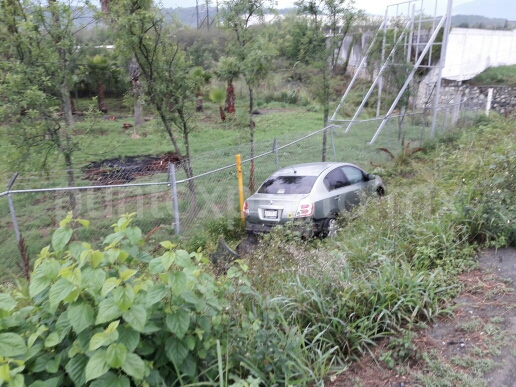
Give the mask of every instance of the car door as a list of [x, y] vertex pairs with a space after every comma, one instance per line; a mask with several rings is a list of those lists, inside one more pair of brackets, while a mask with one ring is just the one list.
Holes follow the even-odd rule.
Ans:
[[349, 183], [341, 167], [337, 167], [327, 173], [327, 174], [323, 180], [324, 185], [328, 191], [328, 195], [324, 201], [324, 217], [346, 210], [345, 200], [349, 185]]
[[316, 213], [315, 215], [316, 219], [326, 218], [330, 215], [339, 213], [341, 211], [340, 196], [340, 190], [347, 184], [346, 177], [340, 168], [335, 168], [328, 172], [327, 172], [322, 181], [324, 186], [318, 196], [318, 198], [315, 209]]
[[361, 198], [367, 189], [368, 181], [363, 171], [353, 166], [342, 166], [341, 169], [346, 178], [348, 182], [347, 190], [345, 194], [344, 203], [345, 208], [349, 211], [353, 207], [360, 203]]

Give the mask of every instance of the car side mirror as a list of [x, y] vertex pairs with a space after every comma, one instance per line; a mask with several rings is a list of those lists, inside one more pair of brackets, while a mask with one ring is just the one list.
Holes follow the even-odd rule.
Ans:
[[374, 180], [376, 179], [376, 175], [372, 174], [368, 174], [367, 177], [368, 177], [368, 181]]

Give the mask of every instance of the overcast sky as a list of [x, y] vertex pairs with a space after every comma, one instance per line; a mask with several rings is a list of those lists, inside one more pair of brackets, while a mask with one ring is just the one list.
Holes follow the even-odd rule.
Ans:
[[[398, 3], [403, 0], [356, 0], [356, 7], [364, 10], [369, 13], [383, 15], [385, 12], [387, 6], [391, 4]], [[191, 7], [196, 5], [196, 0], [160, 0], [165, 8], [174, 7]], [[425, 13], [430, 14], [434, 14], [435, 4], [435, 0], [424, 0], [425, 8]], [[286, 8], [293, 7], [294, 0], [278, 0], [278, 8]], [[438, 8], [441, 12], [445, 9], [447, 1], [445, 0], [438, 0]], [[471, 1], [472, 0], [453, 0], [453, 6], [457, 5]], [[199, 4], [205, 4], [207, 0], [199, 0]], [[215, 4], [217, 0], [210, 0], [210, 4]], [[219, 4], [223, 3], [223, 0], [219, 0]], [[406, 4], [403, 8], [407, 9]]]

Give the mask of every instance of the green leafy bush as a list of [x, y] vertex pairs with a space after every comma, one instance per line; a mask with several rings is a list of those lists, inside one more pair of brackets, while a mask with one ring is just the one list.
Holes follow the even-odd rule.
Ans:
[[277, 304], [255, 292], [244, 275], [247, 268], [240, 260], [223, 276], [212, 276], [210, 262], [199, 253], [188, 253], [168, 241], [162, 242], [163, 254], [154, 258], [144, 251], [144, 243], [140, 229], [131, 224], [133, 215], [125, 215], [113, 227], [113, 233], [104, 238], [102, 251], [76, 239], [76, 226], [89, 227], [88, 220], [74, 219], [70, 213], [53, 235], [51, 244], [39, 253], [29, 286], [10, 293], [0, 293], [0, 385], [5, 382], [10, 386], [121, 386], [140, 385], [144, 386], [213, 385], [257, 386], [264, 382], [280, 385], [320, 382], [325, 375], [326, 365], [334, 362], [334, 353], [313, 352], [318, 340], [313, 340], [307, 345], [308, 338], [299, 327], [288, 325]]
[[[38, 257], [27, 293], [1, 294], [1, 316], [2, 380], [12, 385], [30, 384], [45, 381], [46, 385], [83, 385], [91, 382], [91, 386], [114, 385], [129, 386], [131, 382], [140, 385], [173, 385], [179, 382], [197, 380], [202, 373], [208, 379], [217, 377], [215, 348], [218, 339], [225, 337], [222, 333], [227, 315], [223, 310], [228, 306], [227, 293], [231, 288], [231, 282], [219, 281], [205, 270], [208, 261], [200, 254], [177, 250], [171, 242], [161, 242], [166, 252], [154, 259], [142, 250], [143, 241], [140, 229], [131, 225], [131, 215], [122, 217], [114, 227], [114, 232], [104, 239], [105, 249], [97, 250], [87, 243], [72, 241], [74, 231], [71, 225], [78, 223], [88, 226], [88, 222], [80, 219], [73, 221], [70, 213], [54, 233], [51, 246], [44, 248]], [[148, 261], [148, 266], [143, 270], [133, 269], [141, 261]]]

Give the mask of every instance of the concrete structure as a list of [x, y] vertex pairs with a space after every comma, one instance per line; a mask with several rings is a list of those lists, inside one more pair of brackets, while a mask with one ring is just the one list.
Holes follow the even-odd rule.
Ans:
[[[447, 90], [440, 96], [440, 104], [447, 103], [455, 99], [455, 89], [461, 92], [462, 100], [467, 99], [482, 100], [485, 94], [482, 90], [467, 91], [460, 87], [462, 83], [471, 79], [489, 67], [508, 65], [516, 65], [516, 30], [510, 31], [501, 31], [459, 28], [455, 28], [450, 32], [445, 64], [442, 76]], [[420, 107], [427, 106], [431, 103], [431, 98], [434, 91], [438, 73], [434, 70], [424, 78], [419, 86], [416, 105]], [[506, 92], [499, 94], [505, 96], [501, 98], [502, 103], [494, 109], [505, 114], [507, 102], [512, 106], [514, 102], [512, 96], [507, 97]]]
[[[453, 28], [450, 33], [446, 55], [446, 61], [443, 71], [442, 77], [449, 80], [460, 81], [469, 80], [489, 67], [516, 64], [516, 31], [487, 30], [463, 28]], [[344, 38], [341, 54], [341, 61], [345, 62], [350, 49], [349, 66], [350, 71], [358, 66], [376, 31], [364, 31], [354, 39], [350, 34]], [[429, 33], [421, 30], [420, 43], [421, 49], [429, 38]], [[429, 74], [428, 81], [434, 80], [435, 74]], [[417, 38], [413, 38], [414, 43]]]
[[510, 31], [487, 30], [460, 28], [453, 28], [450, 33], [449, 38], [446, 56], [446, 61], [442, 76], [446, 79], [457, 81], [463, 81], [471, 79], [489, 67], [493, 67], [505, 65], [512, 65], [516, 64], [516, 30]]

